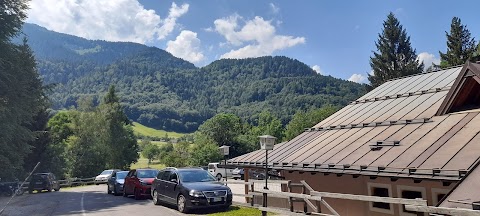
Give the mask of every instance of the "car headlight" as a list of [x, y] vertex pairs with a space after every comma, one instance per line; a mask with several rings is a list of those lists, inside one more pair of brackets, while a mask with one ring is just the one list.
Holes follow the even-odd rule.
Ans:
[[193, 197], [202, 197], [204, 196], [203, 192], [194, 190], [190, 190], [189, 195]]

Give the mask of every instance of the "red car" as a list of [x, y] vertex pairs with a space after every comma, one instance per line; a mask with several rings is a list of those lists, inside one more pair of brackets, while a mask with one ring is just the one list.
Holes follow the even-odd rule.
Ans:
[[155, 169], [131, 169], [125, 178], [124, 182], [123, 195], [124, 197], [128, 197], [130, 195], [134, 195], [134, 198], [138, 200], [145, 196], [150, 196], [151, 188], [152, 183], [159, 171]]

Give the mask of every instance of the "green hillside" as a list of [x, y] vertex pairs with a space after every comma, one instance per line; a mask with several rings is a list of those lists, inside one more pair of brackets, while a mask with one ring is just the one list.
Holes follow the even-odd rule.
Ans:
[[[163, 138], [164, 138], [167, 134], [169, 138], [179, 138], [185, 135], [184, 133], [170, 132], [165, 131], [152, 128], [150, 128], [139, 123], [135, 122], [133, 122], [133, 128], [135, 135], [138, 135], [150, 137]], [[150, 141], [156, 143], [158, 143], [154, 141]]]
[[269, 110], [286, 124], [298, 110], [306, 110], [313, 107], [321, 107], [328, 104], [342, 106], [364, 94], [364, 86], [359, 84], [315, 73], [309, 66], [297, 60], [286, 57], [262, 57], [237, 60], [227, 59], [218, 60], [204, 67], [199, 68], [158, 48], [132, 43], [91, 40], [54, 32], [33, 24], [26, 24], [23, 29], [36, 56], [40, 73], [45, 83], [56, 85], [48, 96], [52, 101], [54, 110], [78, 106], [76, 102], [80, 97], [91, 96], [98, 103], [110, 85], [115, 85], [127, 115], [131, 120], [146, 126], [163, 130], [189, 133], [194, 131], [205, 121], [218, 113], [225, 112], [233, 113], [252, 123], [263, 110]]

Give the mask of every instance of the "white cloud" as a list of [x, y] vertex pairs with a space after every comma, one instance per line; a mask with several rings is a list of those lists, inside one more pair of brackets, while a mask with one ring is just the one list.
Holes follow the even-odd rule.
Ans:
[[189, 4], [184, 4], [180, 7], [179, 7], [173, 2], [172, 1], [172, 5], [169, 11], [167, 18], [163, 21], [163, 25], [159, 28], [158, 33], [158, 39], [162, 40], [163, 39], [169, 35], [174, 29], [176, 25], [176, 20], [183, 15], [188, 12], [189, 6]]
[[364, 76], [360, 74], [354, 74], [347, 80], [350, 81], [358, 83], [365, 83], [367, 81], [367, 77]]
[[368, 73], [372, 76], [374, 76], [374, 70], [372, 70]]
[[238, 30], [239, 26], [238, 21], [243, 18], [236, 14], [232, 15], [232, 16], [214, 21], [215, 31], [222, 35], [226, 40], [228, 44], [235, 46], [244, 46], [237, 49], [233, 49], [221, 56], [221, 58], [241, 58], [256, 57], [270, 55], [276, 51], [281, 50], [301, 44], [305, 44], [305, 37], [297, 37], [282, 35], [277, 35], [275, 27], [271, 23], [271, 21], [267, 21], [258, 16], [251, 20], [247, 20], [244, 26]]
[[321, 69], [320, 66], [316, 65], [312, 66], [311, 68], [319, 74], [324, 75], [324, 73]]
[[432, 64], [432, 63], [437, 65], [440, 64], [440, 59], [435, 57], [435, 55], [427, 52], [423, 52], [419, 54], [418, 53], [417, 59], [419, 62], [420, 63], [424, 62], [424, 70], [427, 70]]
[[184, 59], [193, 63], [197, 63], [201, 62], [205, 60], [205, 56], [200, 49], [200, 41], [197, 37], [197, 33], [187, 30], [183, 30], [176, 38], [174, 41], [171, 40], [167, 42], [167, 46], [166, 51], [170, 52], [174, 56]]
[[269, 4], [271, 9], [272, 13], [276, 14], [280, 12], [280, 8], [273, 3], [271, 3]]
[[163, 21], [160, 17], [154, 10], [147, 10], [136, 0], [121, 0], [109, 1], [87, 0], [65, 0], [61, 1], [55, 0], [31, 0], [30, 5], [27, 22], [38, 24], [52, 30], [64, 33], [71, 34], [89, 39], [99, 39], [113, 41], [129, 41], [141, 43], [152, 41], [156, 39], [163, 39], [171, 33], [175, 28], [177, 19], [188, 11], [189, 4], [184, 4], [179, 7], [173, 2], [168, 15]]

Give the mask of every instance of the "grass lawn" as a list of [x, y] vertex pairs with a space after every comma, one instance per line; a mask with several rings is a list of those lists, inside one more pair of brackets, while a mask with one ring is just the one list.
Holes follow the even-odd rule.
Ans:
[[162, 138], [166, 136], [164, 135], [167, 133], [169, 138], [179, 138], [186, 134], [174, 132], [168, 132], [163, 130], [159, 130], [152, 128], [150, 128], [139, 123], [135, 122], [133, 122], [133, 129], [135, 134], [143, 135], [146, 136]]
[[[261, 211], [257, 209], [253, 208], [241, 207], [235, 206], [231, 206], [228, 211], [224, 212], [220, 212], [216, 213], [208, 214], [210, 216], [253, 216], [257, 215], [259, 216], [261, 215]], [[268, 215], [275, 215], [274, 213], [270, 213], [269, 211]]]
[[[130, 168], [133, 169], [143, 168], [147, 168], [148, 166], [148, 159], [144, 158], [140, 153], [140, 158], [139, 158], [137, 163], [132, 164]], [[158, 169], [162, 169], [165, 168], [165, 165], [160, 163], [159, 161], [155, 160], [153, 160], [150, 164], [150, 168]]]

